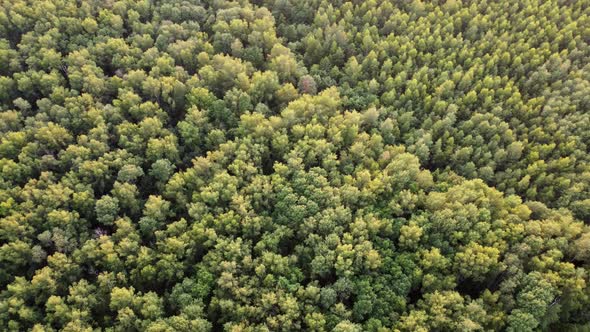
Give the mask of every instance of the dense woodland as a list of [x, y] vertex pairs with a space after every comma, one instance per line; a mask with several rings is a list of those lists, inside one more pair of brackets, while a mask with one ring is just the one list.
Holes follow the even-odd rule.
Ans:
[[547, 0], [436, 0], [432, 1], [354, 0], [0, 0], [0, 330], [5, 331], [373, 331], [590, 331], [590, 1]]

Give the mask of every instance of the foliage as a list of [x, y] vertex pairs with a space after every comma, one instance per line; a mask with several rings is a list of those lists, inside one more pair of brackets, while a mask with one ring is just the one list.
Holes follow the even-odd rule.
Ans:
[[590, 60], [589, 1], [321, 1], [271, 0], [257, 1], [161, 0], [0, 0], [0, 326], [6, 331], [292, 331], [584, 330], [590, 325], [590, 154]]

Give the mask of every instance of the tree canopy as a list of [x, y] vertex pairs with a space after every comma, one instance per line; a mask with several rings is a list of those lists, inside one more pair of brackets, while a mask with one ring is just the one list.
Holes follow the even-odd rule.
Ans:
[[590, 1], [378, 0], [357, 1], [243, 0], [0, 0], [0, 328], [9, 331], [235, 331], [488, 331], [587, 330], [590, 325]]

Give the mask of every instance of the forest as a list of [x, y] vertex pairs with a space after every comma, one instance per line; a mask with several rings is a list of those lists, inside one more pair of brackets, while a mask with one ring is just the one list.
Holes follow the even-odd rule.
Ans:
[[590, 0], [0, 0], [0, 331], [66, 332], [271, 331], [397, 332], [456, 331], [590, 331]]

